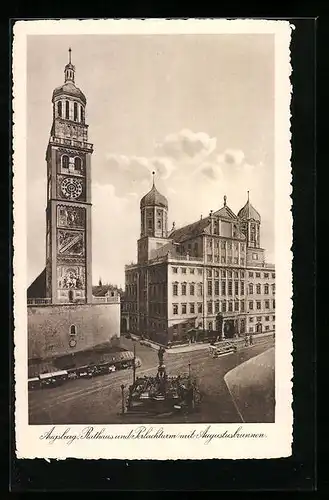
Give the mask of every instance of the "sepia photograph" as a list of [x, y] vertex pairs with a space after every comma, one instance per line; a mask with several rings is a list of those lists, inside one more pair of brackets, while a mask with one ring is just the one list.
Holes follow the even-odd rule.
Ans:
[[[166, 424], [235, 424], [235, 429], [246, 424], [277, 424], [277, 378], [278, 352], [290, 355], [289, 307], [287, 321], [276, 322], [276, 274], [290, 242], [282, 246], [282, 234], [290, 224], [289, 213], [283, 211], [281, 232], [276, 204], [280, 204], [280, 182], [276, 178], [277, 153], [276, 34], [272, 30], [170, 33], [144, 32], [77, 32], [66, 29], [61, 33], [32, 33], [25, 36], [26, 129], [24, 214], [26, 227], [25, 263], [26, 358], [24, 362], [28, 427], [47, 428], [50, 434], [76, 426], [106, 429], [110, 426], [157, 426], [165, 429]], [[282, 192], [283, 208], [289, 183], [289, 155], [285, 166], [288, 182]], [[289, 118], [285, 132], [289, 146]], [[289, 284], [290, 274], [281, 276]], [[288, 113], [290, 93], [287, 86]]]

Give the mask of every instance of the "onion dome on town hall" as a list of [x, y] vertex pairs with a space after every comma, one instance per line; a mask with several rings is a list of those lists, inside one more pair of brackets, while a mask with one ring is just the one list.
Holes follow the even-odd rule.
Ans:
[[242, 220], [253, 220], [257, 222], [261, 222], [261, 217], [260, 215], [250, 202], [249, 197], [249, 190], [248, 193], [248, 197], [247, 202], [244, 206], [238, 213], [238, 217]]
[[75, 67], [71, 61], [71, 49], [69, 49], [69, 61], [64, 70], [65, 80], [64, 84], [56, 88], [53, 92], [53, 99], [61, 95], [66, 95], [80, 99], [86, 105], [86, 98], [82, 91], [75, 85]]
[[153, 178], [153, 184], [151, 190], [141, 199], [140, 203], [140, 207], [141, 209], [147, 206], [156, 206], [168, 209], [168, 202], [165, 196], [163, 195], [156, 189], [154, 179], [154, 172], [152, 172]]

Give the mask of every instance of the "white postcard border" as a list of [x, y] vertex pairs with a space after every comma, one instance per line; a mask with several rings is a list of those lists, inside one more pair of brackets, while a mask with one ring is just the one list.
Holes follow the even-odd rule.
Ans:
[[[292, 25], [287, 21], [243, 20], [130, 20], [63, 20], [17, 21], [14, 27], [13, 56], [13, 147], [14, 255], [13, 259], [14, 309], [15, 406], [16, 453], [18, 458], [46, 458], [63, 459], [71, 457], [86, 459], [153, 459], [270, 458], [291, 456], [293, 426], [292, 401], [292, 341], [291, 324], [292, 302], [292, 240], [291, 187], [290, 102], [291, 96], [290, 75], [291, 71], [289, 50]], [[28, 424], [26, 272], [27, 266], [26, 235], [26, 40], [28, 35], [73, 34], [165, 34], [273, 33], [275, 37], [275, 236], [276, 258], [276, 421], [272, 424], [183, 424], [144, 425], [152, 436], [160, 427], [168, 437], [134, 437], [138, 425], [123, 425], [94, 426], [94, 433], [104, 428], [104, 433], [112, 437], [97, 439], [59, 439], [51, 441], [39, 438], [50, 431], [53, 426], [32, 426]], [[79, 436], [86, 426], [60, 426], [55, 426], [55, 433], [60, 435], [68, 428], [68, 434]], [[263, 434], [267, 437], [242, 437], [241, 434]], [[206, 434], [214, 436], [208, 439]], [[174, 439], [168, 436], [175, 434]]]

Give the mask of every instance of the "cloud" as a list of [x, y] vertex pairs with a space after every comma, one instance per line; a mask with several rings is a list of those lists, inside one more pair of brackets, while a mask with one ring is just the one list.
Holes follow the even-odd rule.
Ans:
[[245, 155], [243, 151], [239, 150], [230, 149], [226, 149], [225, 151], [217, 156], [217, 161], [219, 164], [223, 164], [235, 166], [238, 166], [243, 164], [245, 159]]
[[217, 138], [211, 138], [208, 134], [201, 132], [196, 133], [188, 129], [184, 129], [179, 132], [167, 135], [162, 143], [158, 144], [157, 149], [167, 156], [177, 161], [192, 160], [203, 158], [205, 158], [211, 154], [216, 148]]

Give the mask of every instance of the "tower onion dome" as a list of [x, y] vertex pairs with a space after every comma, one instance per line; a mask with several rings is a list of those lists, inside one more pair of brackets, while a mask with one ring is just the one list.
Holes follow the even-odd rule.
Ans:
[[86, 105], [86, 98], [82, 91], [75, 85], [75, 67], [71, 61], [71, 49], [69, 49], [69, 61], [64, 70], [65, 80], [64, 84], [56, 88], [53, 92], [53, 99], [58, 96], [63, 95], [67, 95], [72, 97], [79, 98]]
[[249, 190], [248, 192], [248, 198], [247, 202], [244, 206], [238, 213], [238, 217], [243, 220], [254, 220], [258, 222], [261, 222], [261, 217], [259, 213], [257, 211], [252, 205], [249, 200]]
[[[155, 206], [162, 207], [168, 209], [168, 202], [165, 196], [160, 193], [159, 192], [156, 188], [155, 186], [154, 179], [153, 180], [153, 185], [150, 191], [141, 199], [140, 206], [141, 209], [147, 206]], [[154, 177], [154, 172], [153, 175]]]

